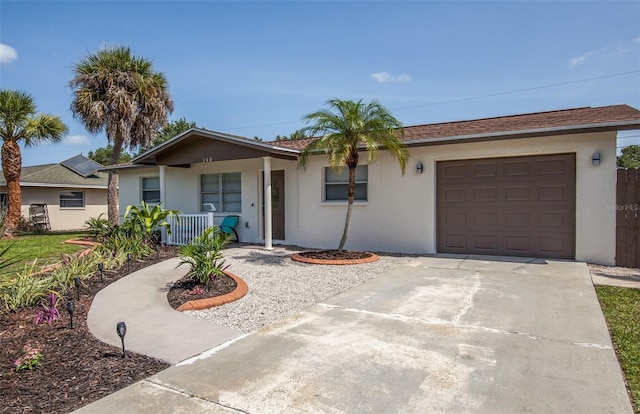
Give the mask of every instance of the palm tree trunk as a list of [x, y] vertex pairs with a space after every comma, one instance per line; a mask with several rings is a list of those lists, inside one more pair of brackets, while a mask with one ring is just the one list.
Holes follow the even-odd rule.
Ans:
[[19, 223], [21, 215], [21, 190], [20, 186], [21, 164], [21, 153], [19, 145], [14, 141], [5, 141], [2, 146], [1, 155], [3, 170], [8, 189], [8, 211], [5, 220], [5, 226], [4, 235], [11, 237], [14, 235]]
[[[118, 175], [117, 171], [109, 171], [108, 180], [107, 206], [108, 210], [108, 220], [113, 225], [117, 225], [119, 221], [119, 213], [118, 184]], [[122, 145], [122, 140], [115, 139], [111, 156], [110, 164], [113, 165], [117, 164], [120, 156]]]
[[348, 198], [347, 211], [346, 215], [344, 228], [342, 237], [339, 245], [338, 250], [343, 250], [346, 243], [351, 222], [352, 210], [354, 202], [355, 196], [355, 176], [356, 166], [351, 167], [351, 165], [348, 169], [349, 180], [348, 183]]

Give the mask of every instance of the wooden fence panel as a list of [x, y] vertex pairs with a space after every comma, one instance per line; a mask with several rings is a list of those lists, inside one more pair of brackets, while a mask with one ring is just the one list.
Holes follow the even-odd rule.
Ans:
[[617, 173], [616, 204], [616, 265], [627, 267], [640, 267], [640, 242], [639, 238], [640, 224], [640, 169], [619, 169]]

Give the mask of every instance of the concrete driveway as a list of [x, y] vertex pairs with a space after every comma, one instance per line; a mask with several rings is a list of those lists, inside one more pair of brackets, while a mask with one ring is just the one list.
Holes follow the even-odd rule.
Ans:
[[557, 412], [633, 413], [586, 264], [581, 263], [510, 258], [462, 257], [419, 257], [408, 267], [399, 268], [275, 324], [179, 364], [80, 410], [80, 412], [217, 413], [239, 412], [262, 413], [379, 413], [476, 412], [480, 413]]

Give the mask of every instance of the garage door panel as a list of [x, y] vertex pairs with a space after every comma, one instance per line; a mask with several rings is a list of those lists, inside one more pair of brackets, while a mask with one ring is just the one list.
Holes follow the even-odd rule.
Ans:
[[505, 236], [505, 251], [515, 253], [526, 253], [531, 250], [530, 239], [529, 237], [515, 236]]
[[474, 177], [479, 178], [492, 178], [497, 177], [498, 173], [498, 166], [496, 162], [491, 162], [489, 163], [483, 163], [474, 165], [473, 171]]
[[452, 253], [493, 254], [563, 258], [575, 258], [575, 154], [560, 154], [556, 155], [437, 162], [437, 239], [438, 251]]
[[444, 198], [447, 203], [463, 203], [467, 201], [466, 192], [466, 188], [452, 188], [444, 191]]
[[472, 240], [473, 240], [473, 245], [472, 247], [476, 250], [482, 250], [492, 252], [492, 253], [498, 251], [498, 236], [493, 234], [486, 234], [484, 235], [475, 235]]
[[531, 173], [531, 161], [518, 161], [512, 160], [510, 161], [504, 161], [504, 175], [507, 177], [528, 177]]
[[473, 189], [471, 201], [477, 203], [494, 202], [498, 201], [498, 188], [494, 185], [492, 186], [485, 186], [477, 187]]
[[532, 190], [529, 185], [521, 186], [504, 186], [504, 200], [508, 202], [515, 201], [531, 201], [531, 194]]
[[556, 184], [554, 185], [541, 185], [537, 187], [537, 201], [555, 201], [566, 202], [567, 199], [566, 194], [566, 184]]

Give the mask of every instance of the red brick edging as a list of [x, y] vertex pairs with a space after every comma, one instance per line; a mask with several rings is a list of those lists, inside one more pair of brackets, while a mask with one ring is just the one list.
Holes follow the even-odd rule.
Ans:
[[369, 253], [371, 256], [360, 259], [354, 259], [346, 260], [348, 259], [324, 260], [320, 259], [308, 258], [297, 253], [292, 255], [292, 260], [310, 264], [333, 265], [347, 265], [369, 263], [374, 262], [379, 260], [379, 256], [373, 253]]
[[[100, 243], [90, 241], [71, 239], [64, 241], [64, 243], [88, 246], [92, 246], [91, 247], [80, 252], [75, 255], [76, 258], [81, 258], [86, 256], [92, 252]], [[47, 265], [40, 270], [30, 275], [31, 276], [35, 276], [50, 272], [55, 270], [61, 267], [62, 263], [58, 262], [58, 263]]]
[[244, 297], [248, 291], [248, 285], [240, 277], [228, 271], [224, 271], [225, 275], [231, 278], [236, 282], [237, 286], [234, 291], [217, 297], [201, 299], [186, 302], [177, 308], [178, 311], [195, 310], [202, 310], [232, 302]]

